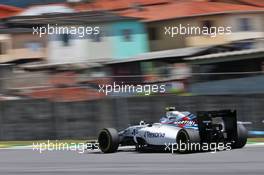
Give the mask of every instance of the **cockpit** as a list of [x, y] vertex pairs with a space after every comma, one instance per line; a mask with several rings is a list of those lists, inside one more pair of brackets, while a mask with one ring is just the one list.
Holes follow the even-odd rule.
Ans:
[[160, 123], [167, 123], [169, 124], [176, 123], [180, 121], [191, 121], [196, 119], [196, 115], [193, 114], [187, 111], [176, 111], [175, 108], [169, 108], [169, 110], [167, 110], [166, 115], [167, 116], [165, 116], [160, 119]]

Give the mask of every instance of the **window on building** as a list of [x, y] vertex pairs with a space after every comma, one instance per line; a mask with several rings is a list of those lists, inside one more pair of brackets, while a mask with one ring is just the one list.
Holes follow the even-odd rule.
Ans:
[[42, 46], [42, 44], [38, 42], [26, 42], [24, 46], [25, 47], [30, 50], [34, 52], [36, 52], [40, 50]]
[[6, 44], [4, 42], [0, 42], [0, 55], [8, 54], [7, 53]]
[[94, 42], [101, 42], [102, 41], [102, 37], [101, 33], [97, 33], [99, 34], [93, 34], [91, 35], [93, 43]]
[[250, 22], [250, 19], [248, 18], [240, 18], [239, 21], [239, 30], [242, 31], [248, 31], [252, 30], [252, 26]]
[[156, 27], [151, 27], [149, 28], [148, 29], [148, 34], [149, 40], [158, 40], [158, 31]]
[[68, 34], [61, 34], [61, 39], [63, 43], [63, 46], [69, 46], [70, 42], [69, 44], [70, 40], [70, 35]]
[[208, 31], [211, 33], [214, 33], [216, 31], [213, 29], [216, 29], [211, 27], [214, 27], [213, 21], [209, 20], [206, 20], [202, 22], [202, 27], [205, 27], [209, 29]]
[[132, 30], [130, 29], [124, 29], [122, 32], [123, 37], [124, 41], [128, 42], [131, 41], [132, 41]]

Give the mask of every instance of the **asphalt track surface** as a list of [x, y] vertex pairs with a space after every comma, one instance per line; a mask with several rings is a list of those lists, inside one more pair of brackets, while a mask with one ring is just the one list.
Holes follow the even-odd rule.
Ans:
[[246, 174], [251, 175], [264, 175], [264, 146], [260, 147], [248, 147], [239, 150], [223, 151], [215, 153], [207, 153], [186, 154], [154, 153], [140, 153], [128, 151], [122, 151], [112, 154], [104, 154], [96, 152], [80, 154], [76, 152], [66, 151], [45, 152], [41, 154], [35, 151], [29, 150], [0, 150], [0, 175], [13, 175], [24, 174], [53, 175], [100, 175], [104, 174], [108, 175], [147, 174], [154, 174], [161, 175], [174, 174], [184, 175], [188, 174], [193, 175], [221, 175], [225, 174], [230, 175], [242, 175]]

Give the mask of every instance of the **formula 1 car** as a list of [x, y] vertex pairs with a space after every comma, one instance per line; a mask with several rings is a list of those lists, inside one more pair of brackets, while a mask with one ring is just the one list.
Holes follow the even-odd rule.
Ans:
[[[215, 146], [218, 144], [227, 145], [232, 149], [244, 147], [247, 141], [247, 130], [241, 122], [237, 122], [236, 111], [229, 110], [209, 111], [200, 111], [195, 115], [189, 112], [184, 112], [176, 111], [174, 107], [167, 108], [166, 116], [162, 117], [159, 123], [148, 124], [143, 121], [141, 121], [139, 125], [131, 126], [119, 132], [115, 129], [111, 128], [104, 128], [99, 132], [98, 141], [100, 150], [104, 153], [112, 153], [117, 151], [119, 146], [135, 146], [136, 150], [152, 149], [155, 150], [167, 150], [173, 149], [177, 145], [176, 151], [183, 153], [202, 151], [205, 144], [209, 145], [212, 144], [214, 145], [213, 149], [219, 149]], [[183, 143], [185, 145], [184, 149], [181, 149]], [[186, 146], [186, 144], [190, 145], [192, 146]]]

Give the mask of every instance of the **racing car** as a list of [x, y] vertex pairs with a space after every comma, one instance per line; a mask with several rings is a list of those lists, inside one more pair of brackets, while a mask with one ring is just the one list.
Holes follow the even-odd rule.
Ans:
[[[235, 110], [202, 111], [197, 112], [197, 115], [186, 111], [178, 111], [173, 107], [168, 107], [166, 113], [166, 115], [162, 117], [158, 123], [147, 123], [142, 121], [137, 125], [129, 127], [119, 132], [113, 128], [104, 128], [99, 132], [98, 139], [99, 149], [104, 153], [112, 153], [117, 151], [120, 146], [135, 146], [136, 150], [142, 150], [146, 149], [161, 150], [167, 149], [169, 144], [173, 150], [173, 146], [177, 145], [177, 150], [179, 152], [183, 153], [201, 151], [201, 147], [198, 149], [193, 149], [193, 146], [208, 144], [220, 144], [229, 145], [232, 149], [244, 147], [247, 141], [247, 130], [241, 122], [237, 122], [237, 114]], [[187, 144], [192, 145], [183, 149], [179, 149], [178, 144]]]

